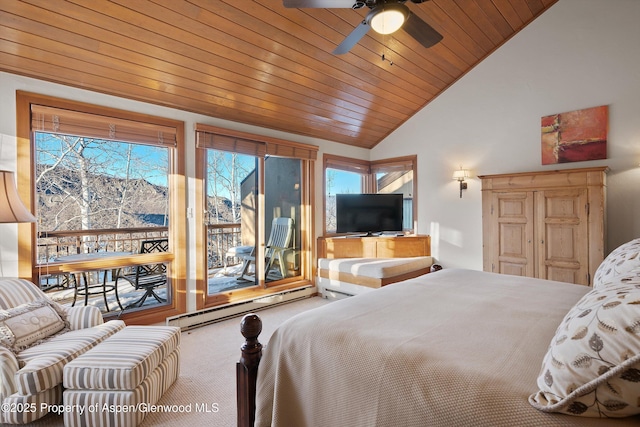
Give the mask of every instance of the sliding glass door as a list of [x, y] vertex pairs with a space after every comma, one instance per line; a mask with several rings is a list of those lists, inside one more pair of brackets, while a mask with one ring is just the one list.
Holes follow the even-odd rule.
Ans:
[[265, 282], [269, 285], [282, 279], [299, 276], [300, 272], [301, 227], [302, 219], [302, 163], [300, 159], [269, 156], [265, 159], [265, 192], [264, 239], [266, 243], [265, 256]]
[[312, 176], [318, 147], [205, 125], [196, 124], [196, 191], [198, 195], [195, 216], [198, 229], [196, 244], [204, 262], [199, 262], [196, 266], [198, 297], [196, 305], [198, 309], [250, 299], [265, 297], [274, 293], [312, 284], [313, 207]]
[[255, 285], [256, 234], [258, 215], [258, 157], [244, 154], [207, 148], [205, 170], [205, 209], [207, 272], [207, 294], [212, 295], [249, 287]]
[[[302, 221], [301, 200], [302, 160], [267, 155], [262, 163], [259, 157], [208, 148], [206, 152], [205, 180], [206, 208], [205, 220], [207, 231], [207, 294], [211, 295], [233, 291], [257, 285], [261, 278], [267, 286], [300, 274], [301, 225]], [[264, 179], [264, 197], [260, 199], [258, 187]], [[263, 250], [259, 252], [258, 233], [262, 233]], [[264, 215], [260, 214], [259, 199], [264, 200]], [[260, 173], [260, 164], [264, 164], [264, 174]], [[260, 256], [265, 260], [260, 262]]]

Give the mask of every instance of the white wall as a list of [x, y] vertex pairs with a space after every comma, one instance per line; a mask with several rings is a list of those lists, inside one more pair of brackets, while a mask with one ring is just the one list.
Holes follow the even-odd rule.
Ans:
[[[324, 152], [358, 158], [368, 159], [370, 151], [361, 148], [351, 147], [327, 141], [260, 128], [145, 103], [133, 101], [97, 93], [0, 72], [0, 169], [16, 171], [16, 91], [21, 90], [94, 104], [184, 121], [185, 125], [186, 167], [187, 181], [187, 207], [195, 208], [194, 178], [195, 174], [195, 136], [194, 127], [195, 123], [201, 123], [315, 145], [319, 147], [318, 159], [315, 172], [316, 196], [321, 198], [322, 190], [322, 156]], [[17, 226], [13, 224], [0, 224], [0, 277], [10, 277], [17, 276]], [[188, 221], [188, 287], [190, 294], [188, 301], [188, 311], [195, 310], [195, 221]], [[315, 230], [321, 232], [322, 228], [322, 216], [317, 216]]]
[[[482, 269], [481, 184], [478, 178], [469, 179], [468, 189], [460, 200], [457, 182], [451, 179], [452, 174], [461, 164], [475, 175], [561, 169], [608, 165], [611, 171], [608, 175], [608, 251], [633, 238], [640, 236], [640, 107], [640, 0], [561, 0], [544, 14], [491, 55], [372, 150], [372, 159], [414, 154], [418, 155], [419, 217], [419, 232], [432, 234], [433, 255], [447, 267]], [[542, 116], [601, 105], [609, 105], [608, 160], [541, 166], [540, 121]]]

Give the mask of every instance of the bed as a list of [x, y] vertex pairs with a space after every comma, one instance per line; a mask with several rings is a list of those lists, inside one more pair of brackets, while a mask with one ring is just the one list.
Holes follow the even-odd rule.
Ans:
[[[620, 416], [640, 413], [640, 391], [625, 404], [613, 405], [601, 389], [606, 386], [619, 394], [637, 392], [640, 378], [628, 380], [620, 387], [613, 375], [614, 368], [599, 378], [577, 390], [580, 383], [567, 390], [557, 372], [562, 346], [580, 343], [593, 348], [592, 336], [566, 339], [566, 331], [582, 321], [597, 328], [594, 320], [608, 314], [593, 305], [596, 300], [610, 304], [611, 313], [621, 308], [585, 286], [469, 270], [445, 269], [323, 306], [292, 318], [277, 329], [262, 352], [255, 388], [255, 427], [308, 426], [532, 426], [638, 426], [638, 415]], [[620, 314], [623, 318], [636, 317], [624, 333], [633, 339], [636, 350], [640, 339], [640, 283], [625, 280], [625, 297], [637, 297], [638, 304], [624, 304], [627, 311]], [[246, 339], [244, 360], [257, 363], [261, 351], [257, 340], [259, 319], [254, 314], [242, 328]], [[239, 394], [239, 421], [253, 423], [253, 397]], [[640, 351], [624, 355], [625, 372], [640, 372]], [[552, 371], [558, 387], [566, 389], [566, 396], [558, 402], [555, 388], [544, 391], [539, 386], [548, 379]], [[594, 405], [580, 403], [576, 396], [598, 402]], [[600, 324], [598, 335], [613, 334]], [[620, 296], [620, 291], [607, 288], [603, 292]], [[606, 327], [618, 320], [605, 320]], [[578, 353], [584, 356], [586, 350], [577, 348]], [[248, 370], [239, 364], [238, 372]], [[631, 385], [631, 392], [620, 389]], [[581, 303], [592, 307], [586, 311]]]

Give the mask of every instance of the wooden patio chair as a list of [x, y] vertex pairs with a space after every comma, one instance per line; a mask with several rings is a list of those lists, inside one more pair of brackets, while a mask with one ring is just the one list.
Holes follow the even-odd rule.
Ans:
[[[286, 277], [287, 269], [286, 263], [284, 255], [285, 251], [291, 248], [293, 238], [294, 222], [292, 218], [282, 217], [277, 217], [273, 219], [269, 240], [268, 239], [265, 251], [265, 278], [277, 260], [282, 278]], [[255, 280], [248, 275], [248, 270], [251, 263], [255, 263], [255, 248], [250, 254], [244, 257], [244, 262], [242, 271], [240, 277], [246, 280]]]

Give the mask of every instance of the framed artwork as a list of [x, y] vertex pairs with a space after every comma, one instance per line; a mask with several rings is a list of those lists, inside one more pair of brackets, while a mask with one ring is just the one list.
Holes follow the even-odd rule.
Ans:
[[541, 117], [541, 141], [542, 165], [593, 160], [606, 159], [606, 149], [608, 126], [608, 106], [601, 106], [557, 114]]

